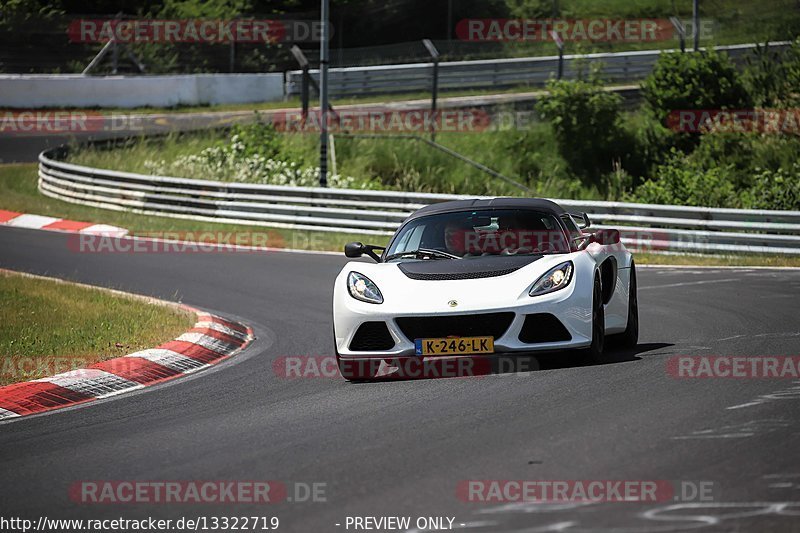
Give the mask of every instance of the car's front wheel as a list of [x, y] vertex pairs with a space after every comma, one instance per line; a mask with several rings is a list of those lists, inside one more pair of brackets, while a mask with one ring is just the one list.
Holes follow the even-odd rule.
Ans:
[[591, 364], [602, 363], [604, 360], [605, 336], [605, 324], [604, 309], [600, 277], [596, 274], [593, 289], [592, 314], [592, 341], [590, 346], [583, 350], [583, 358], [586, 362]]
[[628, 316], [626, 330], [622, 333], [614, 336], [614, 341], [622, 347], [631, 348], [637, 345], [639, 333], [638, 302], [635, 265], [632, 262], [630, 272]]

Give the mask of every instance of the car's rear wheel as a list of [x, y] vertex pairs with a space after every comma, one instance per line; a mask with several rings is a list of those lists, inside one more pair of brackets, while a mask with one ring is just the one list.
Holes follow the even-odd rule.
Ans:
[[620, 346], [628, 348], [636, 346], [638, 342], [639, 330], [638, 307], [638, 301], [636, 277], [635, 265], [632, 262], [631, 267], [629, 287], [629, 302], [628, 317], [626, 329], [623, 333], [614, 336], [614, 340]]
[[602, 363], [604, 360], [605, 336], [605, 322], [601, 283], [599, 276], [596, 275], [594, 280], [592, 310], [592, 341], [590, 346], [583, 350], [583, 357], [584, 361], [591, 364]]

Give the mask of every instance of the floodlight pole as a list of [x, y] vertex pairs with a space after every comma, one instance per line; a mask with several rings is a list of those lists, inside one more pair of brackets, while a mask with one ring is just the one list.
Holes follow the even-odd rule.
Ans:
[[321, 33], [320, 56], [320, 113], [321, 117], [320, 124], [320, 170], [319, 183], [320, 187], [327, 187], [328, 139], [328, 71], [329, 49], [328, 43], [329, 31], [329, 0], [321, 0], [321, 20], [322, 28]]

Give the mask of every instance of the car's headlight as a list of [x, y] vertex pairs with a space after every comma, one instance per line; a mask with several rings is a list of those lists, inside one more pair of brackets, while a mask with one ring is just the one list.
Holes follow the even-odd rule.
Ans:
[[375, 283], [365, 276], [356, 272], [350, 272], [347, 279], [348, 289], [351, 296], [359, 300], [371, 303], [379, 304], [383, 302], [383, 296]]
[[572, 261], [568, 261], [557, 266], [550, 270], [536, 281], [529, 292], [529, 296], [536, 296], [549, 293], [566, 287], [570, 283], [574, 269]]

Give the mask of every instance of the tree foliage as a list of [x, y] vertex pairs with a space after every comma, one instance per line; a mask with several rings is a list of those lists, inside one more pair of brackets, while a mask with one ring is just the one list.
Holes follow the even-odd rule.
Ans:
[[652, 72], [642, 84], [642, 93], [649, 106], [660, 120], [664, 120], [672, 111], [695, 109], [740, 109], [752, 106], [752, 100], [735, 67], [726, 54], [713, 51], [702, 52], [686, 52], [662, 53], [656, 63]]

